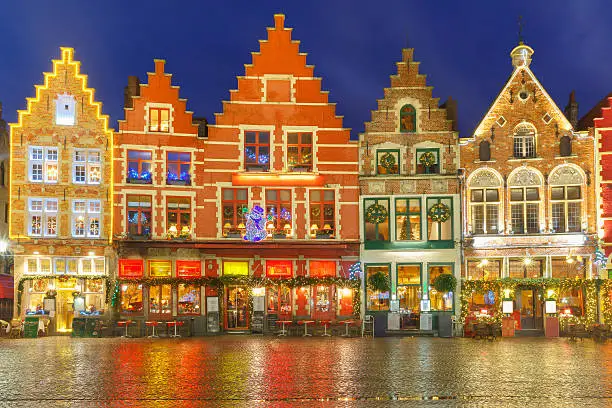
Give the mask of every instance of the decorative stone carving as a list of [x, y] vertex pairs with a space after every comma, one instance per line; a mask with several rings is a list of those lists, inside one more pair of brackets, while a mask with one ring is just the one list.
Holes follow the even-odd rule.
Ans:
[[539, 175], [535, 172], [529, 169], [524, 167], [516, 171], [510, 178], [507, 185], [518, 186], [538, 186], [542, 185], [542, 181]]
[[448, 181], [446, 180], [431, 180], [431, 189], [432, 193], [446, 193], [448, 190]]
[[404, 194], [409, 193], [415, 193], [416, 191], [416, 180], [405, 180], [400, 182], [400, 192]]
[[549, 178], [549, 185], [581, 185], [584, 181], [582, 174], [578, 170], [571, 166], [564, 166], [559, 168], [552, 173]]
[[492, 171], [488, 170], [479, 170], [471, 179], [469, 185], [470, 188], [477, 187], [499, 187], [501, 184], [499, 179]]
[[385, 193], [385, 185], [384, 181], [370, 181], [368, 184], [368, 190], [370, 194], [383, 193]]

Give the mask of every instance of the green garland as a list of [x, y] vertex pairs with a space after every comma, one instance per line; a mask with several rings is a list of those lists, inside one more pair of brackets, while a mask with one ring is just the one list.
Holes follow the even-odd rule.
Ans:
[[368, 223], [380, 224], [386, 221], [388, 217], [388, 212], [386, 208], [380, 204], [376, 203], [371, 205], [366, 209], [365, 218]]
[[429, 209], [428, 214], [432, 221], [440, 223], [446, 222], [451, 216], [450, 212], [450, 208], [445, 204], [441, 203], [437, 203]]
[[419, 162], [425, 167], [430, 167], [436, 164], [436, 158], [433, 152], [427, 151], [429, 152], [424, 152], [419, 158]]

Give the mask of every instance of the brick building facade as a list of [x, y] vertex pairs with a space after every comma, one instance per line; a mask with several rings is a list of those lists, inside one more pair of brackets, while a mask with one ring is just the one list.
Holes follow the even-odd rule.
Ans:
[[[452, 99], [447, 102], [448, 109], [439, 106], [439, 99], [432, 97], [432, 87], [427, 85], [425, 75], [419, 73], [419, 62], [413, 60], [413, 49], [403, 49], [401, 61], [397, 63], [397, 73], [391, 76], [391, 86], [384, 89], [384, 98], [379, 100], [371, 121], [365, 124], [365, 132], [360, 135], [360, 226], [362, 239], [361, 252], [365, 281], [377, 274], [383, 274], [391, 283], [391, 290], [383, 293], [367, 286], [363, 297], [367, 313], [380, 315], [388, 320], [390, 330], [420, 329], [421, 300], [429, 300], [436, 328], [439, 311], [454, 311], [456, 294], [437, 293], [431, 284], [439, 274], [460, 275], [460, 232], [461, 225], [458, 175], [459, 159], [458, 134], [451, 119], [456, 117], [456, 106]], [[388, 311], [399, 312], [386, 317]]]
[[[53, 72], [44, 74], [44, 84], [37, 86], [35, 98], [28, 98], [27, 109], [18, 113], [18, 123], [10, 125], [10, 191], [11, 207], [9, 225], [11, 248], [15, 256], [15, 282], [23, 281], [22, 285], [16, 284], [15, 316], [31, 315], [42, 316], [45, 322], [50, 321], [49, 330], [61, 332], [72, 330], [73, 309], [84, 315], [99, 315], [107, 312], [105, 289], [114, 259], [111, 245], [112, 155], [112, 131], [108, 127], [108, 118], [101, 113], [101, 104], [94, 101], [94, 90], [87, 87], [87, 77], [80, 72], [80, 63], [73, 59], [74, 49], [61, 47], [61, 60], [53, 60]], [[42, 302], [46, 296], [50, 301]]]

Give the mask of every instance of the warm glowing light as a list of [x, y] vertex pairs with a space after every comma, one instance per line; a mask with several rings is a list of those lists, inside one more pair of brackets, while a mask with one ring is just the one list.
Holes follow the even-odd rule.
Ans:
[[552, 298], [555, 294], [555, 291], [553, 289], [549, 289], [547, 292], [548, 298]]
[[253, 287], [252, 290], [252, 295], [255, 296], [264, 296], [265, 294], [265, 287]]
[[288, 187], [299, 186], [322, 186], [324, 183], [324, 177], [320, 175], [312, 173], [302, 173], [298, 174], [294, 173], [283, 173], [279, 174], [269, 173], [261, 174], [263, 173], [255, 174], [240, 173], [232, 175], [232, 184], [235, 186], [284, 186]]
[[5, 240], [0, 240], [0, 252], [4, 253], [5, 252], [8, 250], [8, 242]]
[[482, 309], [481, 308], [480, 313], [484, 315], [488, 315], [488, 310], [486, 309]]
[[524, 265], [528, 266], [528, 265], [532, 264], [532, 259], [530, 257], [526, 257], [525, 259], [524, 257], [523, 263], [524, 261]]
[[224, 226], [225, 229], [229, 229], [231, 228], [231, 224], [229, 223], [225, 223]]
[[176, 225], [171, 225], [169, 229], [168, 228], [168, 233], [171, 234], [176, 235], [178, 233], [178, 229], [177, 229]]
[[506, 298], [510, 298], [510, 294], [511, 290], [507, 288], [503, 290], [504, 294], [505, 299]]
[[33, 254], [35, 255], [39, 255], [39, 251], [34, 251]]
[[341, 298], [350, 297], [351, 293], [352, 295], [352, 290], [349, 288], [344, 287], [346, 288], [340, 288], [339, 294]]
[[241, 222], [238, 226], [239, 229], [244, 229], [246, 228], [244, 223]]
[[571, 264], [575, 261], [574, 260], [572, 257], [566, 257], [566, 263]]
[[90, 251], [89, 253], [88, 251], [88, 255], [89, 257], [93, 257], [95, 256], [95, 252], [94, 251]]
[[127, 285], [122, 285], [121, 289], [122, 289], [123, 292], [127, 291], [128, 287]]

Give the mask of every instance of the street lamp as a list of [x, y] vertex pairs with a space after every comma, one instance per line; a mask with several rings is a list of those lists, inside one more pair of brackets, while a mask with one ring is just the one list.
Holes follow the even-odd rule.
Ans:
[[8, 241], [4, 240], [0, 240], [0, 253], [4, 253], [7, 252], [8, 248]]

